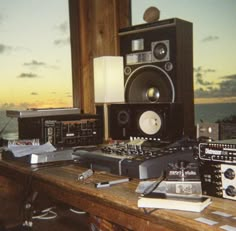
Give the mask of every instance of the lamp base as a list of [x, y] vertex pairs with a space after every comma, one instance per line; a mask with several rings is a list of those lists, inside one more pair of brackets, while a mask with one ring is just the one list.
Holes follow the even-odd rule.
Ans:
[[109, 104], [103, 103], [99, 104], [94, 105], [96, 106], [96, 114], [98, 114], [100, 118], [102, 127], [103, 127], [102, 135], [103, 137], [103, 142], [106, 143], [108, 142], [110, 138], [109, 135], [109, 117], [108, 110]]

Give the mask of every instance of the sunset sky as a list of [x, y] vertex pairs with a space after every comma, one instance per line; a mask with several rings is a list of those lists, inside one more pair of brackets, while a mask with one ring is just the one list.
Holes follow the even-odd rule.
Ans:
[[[20, 105], [25, 108], [34, 107], [51, 107], [72, 106], [71, 68], [70, 51], [68, 7], [68, 0], [0, 0], [0, 74], [1, 78], [0, 93], [0, 108], [14, 108]], [[156, 6], [161, 12], [160, 19], [164, 19], [177, 17], [188, 21], [193, 22], [194, 34], [194, 73], [195, 103], [199, 103], [220, 102], [225, 99], [228, 102], [236, 102], [236, 67], [235, 63], [236, 45], [235, 39], [236, 35], [235, 25], [236, 19], [236, 0], [132, 0], [132, 24], [139, 24], [144, 23], [142, 17], [145, 10], [150, 6]]]
[[49, 107], [72, 106], [71, 69], [69, 30], [68, 5], [68, 0], [0, 0], [0, 73], [2, 82], [0, 86], [0, 105], [7, 107], [15, 107], [20, 104], [24, 107]]
[[195, 103], [232, 102], [236, 102], [236, 66], [235, 64], [236, 44], [235, 40], [236, 36], [235, 24], [236, 20], [236, 0], [145, 0], [133, 0], [132, 22], [135, 24], [145, 23], [142, 18], [144, 12], [148, 7], [153, 6], [157, 7], [160, 11], [160, 19], [165, 19], [177, 17], [189, 21], [193, 23], [194, 49], [194, 77], [195, 99]]

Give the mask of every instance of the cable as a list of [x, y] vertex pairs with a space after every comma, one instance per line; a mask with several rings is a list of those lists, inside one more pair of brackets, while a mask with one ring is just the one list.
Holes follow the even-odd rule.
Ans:
[[80, 211], [70, 208], [69, 210], [74, 213], [79, 214], [86, 214], [86, 212], [84, 211]]
[[41, 211], [41, 214], [33, 216], [32, 215], [32, 219], [36, 219], [45, 220], [53, 219], [57, 217], [57, 213], [51, 210], [55, 207], [51, 207], [49, 208], [48, 208], [44, 210]]

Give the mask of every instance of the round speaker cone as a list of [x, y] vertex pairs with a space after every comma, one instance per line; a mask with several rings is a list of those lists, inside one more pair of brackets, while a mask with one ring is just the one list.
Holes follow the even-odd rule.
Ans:
[[157, 66], [151, 65], [145, 65], [134, 70], [131, 74], [127, 80], [125, 84], [125, 98], [126, 102], [147, 102], [151, 103], [156, 102], [174, 102], [175, 98], [175, 93], [174, 86], [170, 77], [164, 70]]
[[158, 89], [154, 87], [152, 87], [148, 89], [147, 92], [147, 97], [150, 102], [156, 102], [158, 101], [160, 97], [160, 93]]
[[161, 60], [164, 58], [165, 58], [165, 57], [167, 53], [167, 46], [163, 43], [157, 43], [154, 48], [153, 50], [153, 54], [156, 59]]
[[118, 123], [123, 125], [128, 123], [129, 121], [129, 113], [126, 111], [123, 110], [119, 112], [117, 116]]
[[145, 133], [147, 135], [155, 135], [160, 129], [162, 125], [162, 122], [160, 117], [156, 112], [152, 111], [146, 111], [140, 116], [139, 121], [139, 127], [143, 133]]

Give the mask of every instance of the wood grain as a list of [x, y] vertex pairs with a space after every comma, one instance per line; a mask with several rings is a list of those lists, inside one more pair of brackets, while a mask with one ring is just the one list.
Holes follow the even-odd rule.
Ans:
[[[213, 203], [200, 213], [159, 209], [149, 214], [145, 214], [143, 210], [137, 207], [137, 203], [138, 195], [135, 190], [139, 182], [138, 178], [131, 181], [107, 188], [96, 189], [93, 184], [102, 181], [112, 180], [121, 178], [122, 177], [103, 172], [96, 171], [94, 175], [83, 182], [77, 180], [79, 174], [86, 170], [80, 166], [72, 164], [65, 166], [50, 166], [38, 169], [38, 171], [33, 171], [29, 166], [23, 166], [13, 162], [0, 161], [0, 173], [3, 169], [8, 170], [5, 176], [18, 181], [24, 178], [14, 178], [18, 175], [24, 174], [32, 176], [31, 186], [33, 190], [39, 192], [39, 195], [46, 195], [54, 200], [83, 210], [94, 216], [97, 216], [101, 218], [128, 228], [132, 230], [179, 230], [183, 231], [192, 230], [200, 231], [207, 230], [220, 230], [221, 225], [229, 225], [236, 228], [236, 213], [235, 209], [236, 201], [226, 200], [228, 199], [213, 198]], [[194, 220], [199, 217], [212, 220], [218, 223], [212, 226]], [[219, 212], [229, 214], [229, 217], [223, 217], [213, 212]]]

